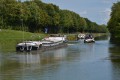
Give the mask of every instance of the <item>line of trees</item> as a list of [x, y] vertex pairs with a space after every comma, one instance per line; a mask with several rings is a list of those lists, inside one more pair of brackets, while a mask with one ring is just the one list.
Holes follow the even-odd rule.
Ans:
[[81, 17], [80, 15], [72, 11], [67, 10], [63, 10], [58, 7], [57, 5], [44, 3], [40, 0], [33, 0], [21, 2], [21, 0], [0, 0], [0, 25], [2, 29], [8, 29], [21, 30], [33, 32], [44, 32], [46, 27], [48, 29], [48, 33], [59, 33], [61, 32], [66, 33], [83, 32], [104, 32], [102, 33], [107, 32], [107, 29], [105, 25], [98, 25], [97, 23], [93, 22], [86, 18]]
[[108, 28], [111, 34], [111, 40], [116, 42], [120, 42], [120, 2], [116, 2], [118, 3], [114, 3], [111, 9], [112, 13], [111, 11], [111, 17], [108, 23]]

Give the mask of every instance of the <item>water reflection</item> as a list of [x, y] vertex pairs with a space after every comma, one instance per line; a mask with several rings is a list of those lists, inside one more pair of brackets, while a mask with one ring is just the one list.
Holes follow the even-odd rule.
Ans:
[[[16, 80], [15, 78], [16, 77], [18, 76], [16, 75], [15, 74], [17, 74], [21, 72], [17, 72], [17, 69], [20, 69], [20, 64], [17, 62], [15, 61], [5, 60], [1, 62], [0, 71], [0, 79], [3, 80]], [[14, 77], [14, 75], [16, 76]]]
[[120, 46], [112, 43], [111, 44], [109, 47], [109, 52], [111, 56], [110, 57], [112, 64], [112, 76], [113, 80], [119, 80], [120, 78]]
[[36, 64], [34, 63], [39, 64], [40, 64], [40, 55], [39, 54], [35, 54], [31, 52], [27, 53], [17, 54], [17, 55], [19, 62], [19, 63], [28, 64]]
[[113, 80], [119, 80], [120, 78], [120, 62], [112, 62], [112, 74]]
[[66, 57], [66, 51], [67, 53], [66, 49], [62, 48], [64, 49], [60, 49], [54, 52], [54, 59], [57, 60], [64, 60]]
[[[3, 59], [0, 62], [0, 79], [5, 80], [26, 80], [27, 77], [27, 80], [28, 80], [37, 76], [37, 77], [40, 76], [42, 77], [39, 77], [40, 79], [49, 77], [49, 74], [52, 73], [56, 72], [56, 70], [59, 70], [60, 64], [61, 64], [65, 61], [70, 61], [78, 58], [75, 57], [80, 57], [76, 54], [79, 54], [79, 48], [75, 47], [75, 45], [70, 45], [72, 46], [69, 46], [65, 48], [58, 49], [44, 52], [35, 51], [27, 53], [19, 53], [7, 56], [5, 57], [7, 58], [0, 58], [1, 59]], [[47, 77], [43, 77], [43, 76], [45, 73]]]
[[120, 46], [115, 44], [111, 44], [111, 46], [109, 46], [109, 52], [111, 56], [110, 57], [112, 62], [116, 61], [119, 62], [120, 62]]
[[67, 59], [68, 58], [72, 58], [71, 60], [72, 60], [74, 59], [71, 57], [77, 58], [75, 57], [79, 57], [79, 48], [74, 45], [72, 45], [66, 48], [63, 48], [49, 51], [43, 52], [38, 52], [40, 51], [35, 52], [37, 51], [28, 53], [17, 54], [16, 56], [19, 62], [19, 63], [28, 64], [36, 64], [34, 63], [39, 64], [43, 64], [41, 65], [46, 64], [52, 64], [58, 61], [62, 61]]

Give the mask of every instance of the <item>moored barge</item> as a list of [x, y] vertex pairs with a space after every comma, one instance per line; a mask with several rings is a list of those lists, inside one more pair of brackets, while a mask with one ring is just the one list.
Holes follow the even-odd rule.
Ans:
[[63, 37], [47, 37], [49, 38], [45, 38], [40, 41], [27, 41], [17, 44], [16, 49], [16, 51], [20, 51], [21, 52], [26, 51], [39, 50], [43, 51], [57, 48], [61, 47], [66, 46], [65, 40], [67, 40]]

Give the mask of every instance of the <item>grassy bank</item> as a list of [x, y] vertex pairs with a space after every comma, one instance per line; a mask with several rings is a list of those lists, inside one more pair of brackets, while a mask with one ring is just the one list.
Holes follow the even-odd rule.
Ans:
[[67, 40], [70, 41], [76, 41], [77, 40], [77, 36], [79, 35], [75, 34], [67, 34]]
[[[79, 33], [75, 33], [77, 34], [67, 34], [67, 40], [72, 41], [79, 39], [77, 37]], [[109, 35], [109, 33], [92, 33], [93, 37], [98, 37], [106, 35]], [[86, 33], [84, 34], [88, 34], [90, 33]]]
[[95, 37], [98, 37], [106, 35], [111, 35], [108, 33], [93, 33], [94, 38]]
[[45, 34], [33, 33], [20, 31], [8, 30], [1, 30], [0, 33], [0, 51], [7, 52], [11, 51], [15, 51], [15, 47], [17, 43], [28, 40], [39, 40], [45, 37], [46, 35]]

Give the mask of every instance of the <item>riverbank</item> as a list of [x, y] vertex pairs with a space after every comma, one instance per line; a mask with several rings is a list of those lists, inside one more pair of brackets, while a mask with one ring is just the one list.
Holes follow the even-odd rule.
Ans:
[[42, 34], [38, 33], [33, 33], [20, 31], [10, 30], [4, 30], [4, 29], [0, 31], [0, 51], [7, 52], [11, 51], [15, 51], [15, 47], [17, 43], [24, 41], [31, 40], [40, 40], [46, 36], [48, 35], [46, 34], [44, 34], [40, 33]]
[[[36, 40], [40, 40], [47, 36], [51, 35], [50, 34], [38, 33], [33, 33], [20, 31], [10, 30], [4, 30], [4, 29], [0, 31], [0, 51], [4, 52], [15, 51], [16, 44], [23, 41]], [[75, 33], [77, 34], [64, 34], [67, 35], [67, 40], [70, 41], [74, 41], [78, 40], [77, 35], [79, 34]], [[96, 33], [92, 35], [95, 37], [105, 35], [105, 33]], [[59, 34], [54, 34], [57, 35]]]
[[95, 37], [98, 37], [106, 35], [111, 35], [108, 33], [93, 33], [94, 38]]

